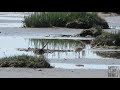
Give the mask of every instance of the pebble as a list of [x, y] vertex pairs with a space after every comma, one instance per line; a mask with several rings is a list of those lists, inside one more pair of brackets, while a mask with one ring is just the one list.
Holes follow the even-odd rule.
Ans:
[[75, 65], [78, 66], [85, 66], [83, 65]]

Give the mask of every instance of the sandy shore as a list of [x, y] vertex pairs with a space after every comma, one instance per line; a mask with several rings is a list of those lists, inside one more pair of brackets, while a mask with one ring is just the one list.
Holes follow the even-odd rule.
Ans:
[[53, 35], [56, 34], [56, 35], [61, 34], [67, 34], [68, 35], [82, 33], [80, 32], [84, 29], [76, 29], [62, 28], [56, 28], [58, 27], [54, 28], [16, 28], [12, 27], [14, 28], [10, 27], [12, 28], [0, 28], [0, 33], [1, 31], [0, 36], [32, 36], [30, 37], [37, 36], [47, 36], [53, 34]]
[[0, 68], [0, 78], [107, 78], [108, 76], [108, 71], [106, 70], [86, 70], [80, 69], [81, 70], [76, 70], [68, 69], [70, 70], [66, 69], [68, 70], [64, 69], [54, 69], [56, 68], [48, 69], [37, 69], [21, 68]]

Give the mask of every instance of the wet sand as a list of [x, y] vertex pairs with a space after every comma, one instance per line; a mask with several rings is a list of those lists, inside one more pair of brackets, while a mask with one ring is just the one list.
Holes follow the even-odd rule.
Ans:
[[82, 33], [80, 32], [84, 29], [75, 29], [63, 28], [59, 28], [55, 27], [57, 28], [0, 28], [0, 33], [1, 31], [0, 36], [32, 36], [30, 37], [35, 36], [45, 36], [53, 34], [59, 35], [57, 34], [67, 34], [68, 35]]
[[120, 59], [109, 59], [111, 58], [103, 59], [99, 59], [95, 58], [91, 59], [83, 58], [79, 58], [81, 59], [58, 59], [60, 60], [56, 59], [49, 59], [51, 63], [69, 63], [80, 64], [84, 65], [82, 64], [93, 64], [97, 65], [98, 63], [98, 65], [102, 64], [107, 65], [120, 65]]
[[[61, 28], [57, 27], [53, 28], [20, 28], [14, 27], [6, 28], [8, 27], [4, 28], [0, 27], [0, 36], [15, 36], [19, 37], [17, 36], [24, 37], [46, 37], [47, 39], [47, 36], [52, 35], [50, 36], [59, 35], [71, 35], [80, 34], [83, 30], [84, 29], [79, 29], [65, 28]], [[119, 29], [115, 30], [116, 29], [103, 29], [107, 32], [116, 32], [120, 31]]]
[[108, 76], [108, 71], [106, 70], [81, 70], [83, 69], [79, 70], [61, 69], [54, 69], [56, 68], [48, 69], [38, 69], [22, 68], [0, 68], [0, 78], [107, 78]]

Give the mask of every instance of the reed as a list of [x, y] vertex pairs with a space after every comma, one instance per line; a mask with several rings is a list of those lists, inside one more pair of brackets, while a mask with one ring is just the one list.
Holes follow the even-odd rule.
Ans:
[[[35, 13], [34, 13], [29, 16], [25, 16], [24, 19], [23, 24], [24, 22], [24, 27], [33, 27], [31, 28], [38, 27], [54, 27], [52, 26], [59, 27], [67, 27], [66, 25], [71, 22], [73, 22], [71, 23], [77, 22], [77, 24], [79, 24], [79, 27], [83, 27], [81, 26], [84, 24], [87, 26], [82, 28], [90, 28], [94, 26], [95, 25], [99, 25], [104, 28], [108, 28], [108, 25], [106, 21], [98, 16], [97, 13], [93, 13], [81, 12], [37, 12]], [[72, 28], [76, 28], [76, 27], [71, 25], [70, 27]], [[83, 24], [80, 24], [78, 23], [82, 23]]]

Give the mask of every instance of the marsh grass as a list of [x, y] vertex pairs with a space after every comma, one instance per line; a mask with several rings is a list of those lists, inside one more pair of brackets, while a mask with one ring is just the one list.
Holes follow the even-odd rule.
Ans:
[[[108, 28], [108, 25], [104, 19], [100, 18], [97, 14], [98, 13], [92, 12], [94, 13], [80, 12], [37, 12], [35, 13], [34, 13], [29, 16], [24, 17], [24, 22], [23, 20], [24, 26], [25, 27], [54, 27], [52, 26], [59, 27], [66, 27], [67, 24], [71, 22], [73, 22], [82, 23], [82, 24], [79, 25], [82, 25], [78, 27], [86, 28], [90, 28], [94, 26], [95, 25], [99, 25], [104, 28]], [[73, 26], [70, 28], [74, 28], [77, 26]], [[83, 24], [87, 27], [82, 27]]]
[[25, 55], [22, 55], [18, 56], [13, 56], [2, 58], [0, 60], [0, 67], [19, 67], [34, 68], [50, 68], [51, 67], [49, 63], [47, 62], [43, 56], [37, 57]]
[[114, 52], [116, 51], [112, 52], [113, 51], [109, 52], [101, 52], [97, 51], [96, 54], [105, 58], [107, 57], [108, 58], [113, 58], [120, 59], [120, 52], [116, 52], [118, 51]]
[[69, 49], [76, 46], [77, 45], [81, 45], [81, 41], [77, 40], [73, 40], [65, 39], [67, 40], [61, 39], [29, 39], [30, 44], [35, 46], [35, 48], [42, 48], [44, 46], [45, 42], [48, 42], [48, 44], [46, 48], [49, 47], [49, 49], [52, 48], [50, 49], [55, 49], [55, 47], [58, 48], [56, 47], [64, 49], [70, 48]]
[[120, 32], [119, 32], [116, 34], [109, 33], [107, 32], [103, 32], [100, 36], [96, 37], [94, 41], [93, 40], [93, 45], [102, 46], [106, 46], [104, 45], [111, 46], [120, 46]]

